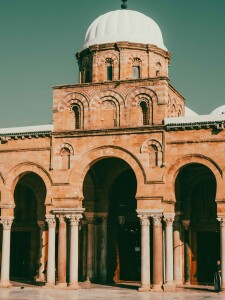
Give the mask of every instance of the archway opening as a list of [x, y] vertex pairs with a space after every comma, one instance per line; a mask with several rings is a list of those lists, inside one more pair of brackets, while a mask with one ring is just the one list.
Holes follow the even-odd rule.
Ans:
[[176, 198], [176, 213], [181, 216], [184, 227], [183, 235], [184, 247], [184, 258], [183, 271], [185, 282], [189, 282], [192, 284], [213, 284], [213, 278], [216, 262], [220, 257], [220, 246], [219, 223], [217, 220], [217, 207], [215, 199], [216, 193], [216, 180], [214, 175], [210, 169], [202, 164], [193, 163], [185, 166], [180, 170], [175, 182]]
[[[83, 186], [85, 214], [88, 221], [88, 216], [93, 216], [94, 220], [92, 230], [93, 234], [92, 239], [92, 253], [87, 254], [89, 260], [91, 256], [92, 264], [89, 268], [87, 276], [91, 276], [90, 280], [99, 282], [106, 281], [110, 282], [133, 281], [140, 281], [140, 227], [136, 212], [137, 204], [135, 197], [137, 186], [137, 181], [133, 170], [126, 162], [118, 158], [105, 158], [95, 163], [89, 170], [85, 177]], [[103, 231], [104, 222], [103, 218], [107, 218], [107, 230]], [[88, 240], [90, 244], [90, 238], [88, 235]], [[88, 224], [88, 230], [91, 227]], [[105, 259], [105, 263], [101, 262]]]
[[40, 236], [38, 222], [44, 222], [45, 218], [45, 205], [44, 205], [46, 194], [46, 187], [42, 179], [36, 174], [32, 172], [28, 172], [20, 177], [15, 187], [14, 194], [15, 207], [14, 212], [14, 220], [12, 228], [10, 258], [10, 278], [20, 278], [35, 279], [38, 275], [39, 264], [41, 257], [41, 250], [43, 246], [43, 242]]

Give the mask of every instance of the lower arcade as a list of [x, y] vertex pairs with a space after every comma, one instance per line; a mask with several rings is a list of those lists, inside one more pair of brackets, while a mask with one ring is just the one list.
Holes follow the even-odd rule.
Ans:
[[[44, 180], [34, 172], [27, 172], [20, 175], [15, 185], [13, 194], [15, 203], [12, 216], [2, 218], [3, 230], [0, 235], [2, 241], [1, 286], [10, 286], [10, 280], [31, 280], [44, 283], [48, 286], [79, 288], [79, 281], [108, 284], [129, 282], [139, 284], [139, 290], [174, 290], [176, 286], [187, 284], [212, 285], [215, 265], [221, 257], [220, 253], [222, 233], [217, 216], [217, 205], [215, 199], [217, 186], [214, 174], [208, 167], [198, 163], [187, 164], [178, 170], [174, 185], [175, 203], [168, 204], [174, 208], [169, 213], [161, 210], [144, 208], [139, 209], [136, 197], [138, 183], [136, 175], [130, 165], [124, 159], [113, 157], [107, 157], [92, 163], [87, 171], [83, 181], [83, 204], [82, 208], [65, 207], [65, 208], [52, 207], [46, 215], [46, 197], [48, 192]], [[7, 255], [9, 259], [7, 265]]]

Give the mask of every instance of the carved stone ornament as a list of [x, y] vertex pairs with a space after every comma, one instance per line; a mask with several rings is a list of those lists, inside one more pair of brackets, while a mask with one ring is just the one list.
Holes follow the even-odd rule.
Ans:
[[162, 226], [162, 215], [153, 215], [151, 216], [153, 221], [153, 225], [156, 227], [158, 227]]
[[107, 224], [107, 216], [102, 216], [100, 217], [102, 221], [102, 224], [105, 225]]
[[141, 226], [149, 226], [150, 224], [149, 216], [150, 217], [151, 216], [143, 215], [138, 215], [138, 217], [140, 220], [140, 221]]
[[0, 223], [3, 225], [3, 230], [10, 230], [12, 225], [13, 221], [14, 218], [4, 218], [6, 219], [1, 219]]
[[57, 219], [58, 217], [59, 223], [64, 223], [65, 221], [65, 215], [56, 215]]
[[174, 221], [174, 217], [173, 216], [167, 217], [164, 216], [164, 220], [166, 224], [166, 226], [172, 226]]
[[216, 219], [220, 222], [220, 227], [225, 227], [225, 217], [220, 217]]
[[95, 222], [96, 217], [86, 217], [86, 219], [89, 225], [90, 224], [94, 224]]
[[83, 217], [83, 215], [81, 214], [75, 214], [73, 215], [67, 216], [68, 220], [69, 219], [71, 227], [72, 226], [78, 226], [80, 221]]
[[43, 221], [39, 221], [37, 222], [40, 229], [43, 230], [45, 229], [45, 222]]
[[53, 218], [46, 218], [46, 222], [47, 222], [49, 229], [51, 227], [52, 228], [56, 227], [56, 220]]

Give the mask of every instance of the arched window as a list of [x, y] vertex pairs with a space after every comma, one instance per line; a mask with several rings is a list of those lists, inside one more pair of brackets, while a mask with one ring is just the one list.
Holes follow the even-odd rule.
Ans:
[[158, 150], [156, 146], [154, 145], [150, 145], [148, 150], [149, 154], [149, 165], [150, 167], [154, 166], [158, 166]]
[[68, 148], [64, 148], [61, 150], [62, 162], [62, 169], [70, 169], [70, 150]]
[[106, 61], [106, 77], [107, 81], [109, 81], [113, 80], [113, 60], [111, 58], [107, 58]]
[[162, 67], [160, 62], [159, 61], [156, 65], [156, 77], [159, 76], [161, 76], [161, 69]]
[[74, 113], [75, 125], [75, 129], [80, 129], [81, 127], [81, 113], [79, 105], [74, 105], [72, 108], [72, 109]]
[[88, 83], [92, 81], [92, 77], [91, 68], [90, 67], [86, 67], [85, 72], [85, 83]]
[[145, 125], [149, 125], [149, 118], [148, 107], [148, 103], [147, 105], [146, 101], [142, 101], [141, 100], [140, 105], [142, 120], [142, 124]]
[[140, 70], [141, 60], [139, 58], [135, 58], [133, 59], [132, 74], [132, 78], [135, 79], [139, 79], [141, 74], [140, 75]]

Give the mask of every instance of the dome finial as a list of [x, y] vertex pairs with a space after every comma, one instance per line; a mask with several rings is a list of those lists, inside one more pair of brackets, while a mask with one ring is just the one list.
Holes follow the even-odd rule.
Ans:
[[127, 0], [122, 0], [123, 4], [121, 6], [122, 9], [127, 9], [127, 3], [126, 5]]

